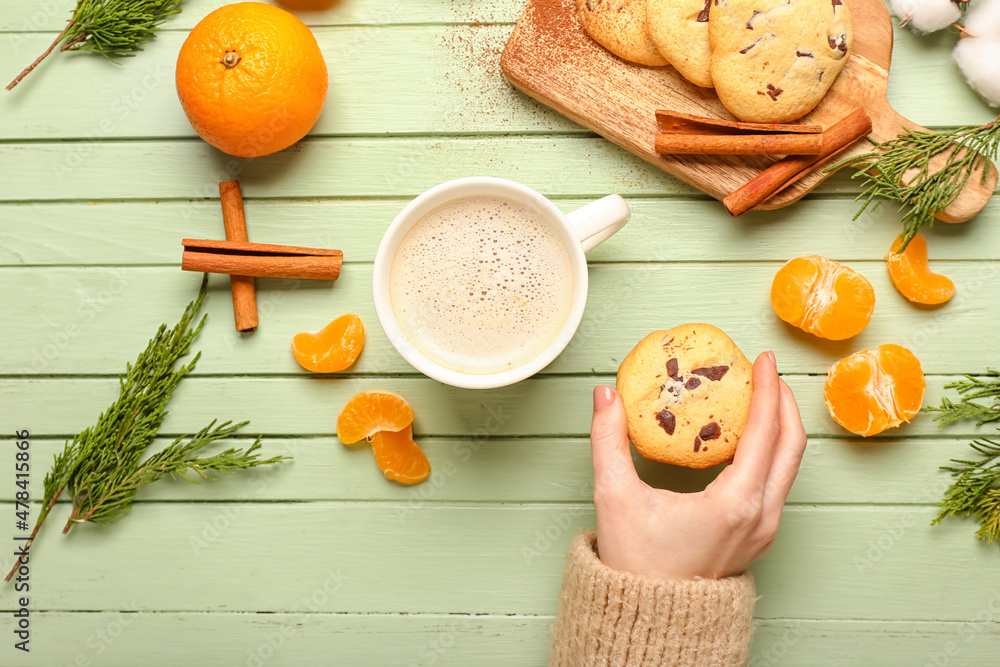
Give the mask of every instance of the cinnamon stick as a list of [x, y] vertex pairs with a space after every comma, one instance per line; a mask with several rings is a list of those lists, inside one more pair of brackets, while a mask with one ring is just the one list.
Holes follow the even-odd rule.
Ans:
[[182, 270], [228, 274], [234, 276], [247, 276], [301, 279], [336, 280], [339, 276], [343, 261], [343, 251], [313, 248], [242, 242], [192, 239], [183, 239]]
[[669, 110], [656, 110], [655, 114], [658, 124], [660, 133], [703, 134], [772, 133], [780, 134], [799, 133], [819, 134], [823, 132], [823, 127], [819, 125], [754, 123], [735, 121], [698, 116]]
[[662, 133], [655, 136], [654, 145], [656, 154], [685, 154], [762, 155], [820, 155], [823, 151], [823, 135], [806, 133], [785, 134], [700, 134]]
[[835, 156], [858, 140], [868, 135], [872, 128], [871, 119], [863, 109], [857, 109], [850, 114], [823, 132], [823, 152], [819, 155], [791, 155], [769, 167], [725, 198], [723, 202], [729, 212], [735, 217], [739, 216], [800, 179]]
[[[219, 182], [219, 188], [226, 240], [236, 242], [249, 242], [240, 185], [237, 180]], [[231, 285], [235, 325], [237, 330], [242, 333], [251, 333], [258, 327], [258, 319], [254, 278], [242, 275], [231, 275]]]

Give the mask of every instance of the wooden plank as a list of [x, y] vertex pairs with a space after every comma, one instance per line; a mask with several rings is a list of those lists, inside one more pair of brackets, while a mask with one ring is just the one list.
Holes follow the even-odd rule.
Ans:
[[[462, 666], [480, 664], [484, 656], [502, 656], [512, 664], [544, 667], [551, 638], [552, 616], [510, 616], [335, 614], [137, 613], [115, 612], [32, 612], [37, 634], [30, 656], [18, 655], [9, 645], [0, 650], [6, 665], [71, 664], [80, 656], [104, 667], [125, 667], [185, 664], [250, 665], [255, 659], [274, 667], [328, 664], [329, 656], [336, 655], [339, 664], [366, 664], [376, 659], [380, 664]], [[996, 622], [945, 622], [764, 620], [757, 624], [749, 667], [806, 664], [818, 667], [867, 664], [877, 655], [891, 655], [901, 664], [929, 664], [949, 658], [948, 664], [989, 664], [996, 654], [1000, 637]], [[9, 616], [0, 625], [10, 625]], [[58, 637], [73, 641], [54, 641]]]
[[768, 667], [779, 665], [841, 666], [846, 665], [889, 664], [882, 661], [882, 656], [891, 656], [892, 665], [973, 665], [991, 663], [1000, 648], [1000, 602], [996, 602], [987, 595], [976, 596], [982, 605], [983, 622], [942, 623], [938, 622], [894, 622], [787, 620], [764, 620], [757, 626], [748, 667]]
[[[937, 309], [915, 308], [892, 288], [883, 262], [852, 262], [873, 284], [879, 301], [871, 324], [850, 341], [824, 341], [779, 321], [770, 304], [770, 285], [780, 263], [735, 263], [597, 264], [591, 267], [589, 306], [575, 338], [545, 373], [616, 373], [622, 359], [648, 332], [688, 322], [711, 322], [729, 333], [751, 359], [766, 349], [775, 349], [783, 373], [825, 373], [835, 361], [857, 350], [892, 342], [909, 347], [922, 361], [925, 373], [982, 372], [1000, 356], [1000, 339], [982, 336], [993, 325], [990, 304], [1000, 300], [1000, 263], [937, 261], [935, 268], [954, 279], [958, 292], [953, 301]], [[173, 322], [197, 291], [201, 275], [180, 272], [176, 267], [0, 268], [0, 289], [6, 290], [9, 312], [16, 314], [18, 327], [0, 330], [0, 342], [6, 351], [0, 360], [0, 374], [117, 374], [132, 360], [161, 322]], [[371, 300], [371, 264], [351, 264], [337, 281], [259, 280], [260, 329], [251, 336], [241, 336], [232, 328], [231, 297], [226, 276], [212, 276], [206, 309], [210, 322], [196, 344], [202, 355], [196, 373], [307, 374], [294, 360], [288, 345], [294, 333], [317, 330], [341, 313], [356, 312], [366, 325], [366, 348], [358, 362], [344, 374], [416, 372], [393, 350], [378, 323]], [[706, 289], [694, 291], [677, 288], [692, 281]], [[808, 252], [813, 246], [803, 244], [798, 252]]]
[[[311, 27], [357, 25], [444, 23], [514, 23], [521, 9], [521, 0], [451, 0], [444, 2], [437, 0], [331, 0], [332, 7], [324, 10], [301, 11], [289, 10]], [[0, 18], [0, 32], [60, 31], [64, 25], [70, 12], [70, 6], [50, 0], [6, 0], [3, 14]], [[209, 12], [226, 3], [222, 0], [185, 0], [181, 14], [170, 17], [160, 28], [161, 33], [189, 30]], [[261, 0], [269, 4], [284, 6], [274, 0]]]
[[[888, 203], [866, 212], [856, 221], [851, 220], [859, 207], [849, 195], [826, 198], [808, 198], [791, 208], [770, 212], [750, 212], [737, 220], [723, 219], [721, 203], [701, 199], [628, 198], [633, 220], [612, 240], [588, 254], [590, 263], [610, 261], [743, 262], [750, 260], [785, 261], [791, 257], [816, 251], [841, 261], [882, 259], [901, 227], [895, 206]], [[10, 266], [49, 264], [105, 265], [177, 264], [179, 239], [192, 234], [209, 238], [222, 237], [221, 209], [217, 200], [196, 201], [0, 204], [0, 264]], [[387, 225], [408, 201], [404, 199], [369, 200], [244, 200], [252, 239], [262, 242], [341, 248], [348, 263], [371, 262]], [[991, 232], [1000, 218], [1000, 202], [992, 201], [976, 220], [960, 225], [939, 224], [921, 233], [928, 239], [932, 261], [1000, 257], [1000, 235]], [[589, 202], [584, 198], [555, 200], [562, 211], [569, 212]]]
[[[502, 389], [470, 391], [449, 387], [425, 378], [386, 376], [337, 379], [236, 376], [186, 378], [176, 392], [163, 427], [164, 437], [195, 432], [213, 419], [252, 420], [245, 432], [271, 436], [334, 435], [336, 416], [349, 397], [361, 390], [386, 389], [402, 394], [413, 406], [416, 414], [414, 429], [417, 436], [460, 436], [477, 441], [490, 436], [588, 436], [592, 409], [591, 393], [595, 384], [613, 382], [613, 376], [539, 376]], [[0, 378], [0, 400], [8, 430], [26, 428], [37, 436], [67, 436], [88, 427], [118, 394], [116, 378], [20, 379]], [[806, 375], [785, 376], [798, 401], [806, 429], [811, 437], [848, 437], [830, 418], [822, 400], [823, 377]], [[955, 438], [993, 432], [993, 428], [976, 428], [964, 422], [940, 430], [928, 414], [920, 414], [910, 423], [867, 442], [923, 436]], [[961, 378], [957, 376], [931, 376], [924, 404], [939, 405], [945, 383]], [[542, 397], [558, 397], [558, 403], [538, 399]]]
[[[226, 157], [202, 141], [166, 142], [162, 141], [0, 144], [0, 172], [8, 176], [0, 182], [0, 201], [94, 199], [122, 199], [207, 198], [217, 196], [217, 181], [238, 178], [247, 197], [290, 198], [343, 197], [412, 197], [444, 181], [472, 175], [491, 175], [511, 178], [550, 194], [602, 196], [612, 191], [622, 194], [691, 195], [695, 190], [599, 138], [492, 138], [472, 137], [442, 140], [398, 138], [384, 139], [320, 139], [300, 142], [286, 151], [253, 161]], [[552, 170], [551, 164], [570, 164], [576, 161], [577, 168]], [[854, 186], [838, 178], [842, 190], [848, 191]], [[154, 164], [156, 179], [144, 176]], [[191, 169], [192, 164], [204, 164], [202, 169]], [[547, 160], [537, 159], [543, 151]]]
[[[503, 78], [499, 69], [500, 54], [511, 27], [476, 24], [426, 27], [370, 27], [317, 29], [315, 33], [328, 61], [331, 84], [326, 109], [312, 133], [316, 136], [415, 133], [432, 134], [451, 133], [564, 132], [588, 134], [584, 128], [515, 91]], [[177, 101], [173, 78], [174, 63], [185, 33], [165, 31], [142, 52], [119, 67], [91, 54], [57, 54], [47, 60], [13, 92], [0, 97], [0, 139], [85, 138], [96, 141], [122, 137], [195, 137]], [[889, 100], [900, 113], [925, 126], [940, 127], [986, 122], [996, 116], [957, 74], [951, 61], [905, 30], [897, 31], [896, 58], [890, 78]], [[13, 34], [0, 41], [0, 62], [9, 63], [11, 77], [46, 47], [54, 34]], [[444, 12], [459, 11], [464, 2], [435, 3]], [[471, 2], [464, 6], [488, 13], [490, 3]], [[926, 104], [927, 90], [935, 91], [935, 105]], [[582, 160], [583, 152], [565, 165]], [[364, 3], [344, 2], [345, 7]], [[194, 15], [186, 9], [182, 16]]]
[[[91, 664], [103, 667], [172, 666], [177, 664], [288, 667], [331, 665], [409, 665], [468, 666], [482, 663], [484, 655], [501, 656], [506, 664], [545, 666], [552, 617], [521, 617], [452, 615], [395, 615], [304, 613], [293, 614], [167, 613], [56, 613], [32, 611], [31, 655], [22, 657], [8, 643], [0, 648], [0, 658], [6, 667], [37, 665]], [[0, 627], [9, 633], [10, 616], [6, 613]]]
[[[432, 465], [432, 475], [426, 483], [411, 487], [390, 482], [380, 474], [367, 447], [346, 447], [333, 437], [295, 438], [270, 437], [265, 440], [261, 456], [288, 455], [295, 461], [224, 476], [215, 483], [190, 484], [179, 480], [165, 480], [143, 488], [136, 499], [142, 503], [161, 501], [201, 501], [246, 503], [288, 501], [395, 501], [417, 506], [426, 502], [591, 502], [594, 477], [588, 438], [418, 438]], [[971, 452], [968, 439], [887, 438], [866, 444], [847, 438], [811, 438], [789, 502], [793, 504], [894, 504], [931, 505], [939, 500], [952, 477], [938, 468], [952, 458], [966, 458]], [[694, 471], [651, 461], [632, 453], [641, 477], [654, 487], [683, 492], [701, 491], [719, 470]], [[31, 497], [39, 501], [43, 493], [42, 480], [54, 455], [65, 447], [63, 439], [33, 438], [31, 445], [33, 481], [29, 488]], [[0, 501], [13, 502], [18, 486], [1, 484]], [[172, 440], [158, 439], [150, 448], [150, 454], [163, 448]], [[238, 440], [224, 446], [246, 446], [246, 441]], [[932, 507], [919, 511], [933, 517]]]
[[[218, 181], [236, 177], [249, 198], [412, 197], [444, 181], [475, 175], [489, 175], [513, 179], [551, 196], [601, 197], [612, 192], [627, 196], [691, 196], [698, 191], [602, 139], [582, 137], [514, 137], [347, 139], [319, 139], [304, 141], [278, 154], [254, 160], [230, 159], [201, 141], [164, 141], [29, 143], [0, 143], [0, 172], [8, 176], [0, 182], [0, 201], [135, 199], [186, 199], [215, 198]], [[826, 181], [813, 192], [824, 194], [859, 193], [859, 184], [842, 171]], [[155, 165], [155, 178], [149, 177], [151, 165]], [[191, 169], [193, 164], [204, 164], [204, 169]], [[552, 164], [567, 165], [553, 170]]]
[[[1000, 561], [1000, 551], [974, 538], [974, 523], [955, 519], [936, 527], [929, 524], [935, 513], [927, 507], [828, 507], [817, 511], [806, 508], [785, 508], [780, 533], [771, 551], [752, 568], [761, 598], [755, 613], [761, 618], [882, 618], [902, 620], [973, 620], [987, 604], [1000, 605], [1000, 589], [984, 582], [996, 582], [995, 571]], [[961, 611], [956, 609], [955, 597], [962, 597]], [[978, 573], [966, 578], [966, 568]]]
[[[150, 503], [110, 528], [82, 527], [64, 538], [58, 534], [69, 508], [58, 506], [43, 529], [31, 564], [32, 581], [47, 583], [33, 591], [33, 608], [51, 611], [117, 609], [125, 601], [138, 610], [181, 611], [302, 611], [301, 600], [324, 588], [328, 594], [311, 611], [358, 613], [421, 613], [552, 614], [555, 610], [565, 548], [581, 526], [593, 525], [592, 506], [572, 504], [426, 504], [415, 507], [399, 503], [364, 504], [313, 502], [244, 504]], [[1000, 563], [1000, 552], [975, 539], [969, 522], [954, 521], [932, 528], [927, 507], [786, 507], [780, 534], [771, 552], [752, 567], [761, 597], [756, 609], [759, 618], [789, 618], [971, 621], [997, 592], [987, 587]], [[946, 562], [949, 576], [926, 577], [915, 587], [912, 573], [936, 572]], [[980, 591], [956, 596], [954, 591]], [[14, 558], [4, 554], [6, 567]]]
[[[311, 135], [315, 136], [418, 133], [561, 132], [587, 133], [572, 122], [557, 116], [509, 87], [499, 73], [499, 54], [509, 28], [450, 26], [421, 28], [325, 28], [314, 31], [328, 63], [330, 86], [324, 111]], [[47, 60], [12, 92], [0, 98], [0, 139], [75, 137], [96, 141], [112, 138], [152, 137], [197, 138], [177, 100], [174, 78], [175, 61], [186, 32], [164, 32], [141, 53], [120, 66], [90, 54], [57, 54]], [[53, 39], [50, 33], [37, 33], [0, 40], [0, 63], [30, 62]]]

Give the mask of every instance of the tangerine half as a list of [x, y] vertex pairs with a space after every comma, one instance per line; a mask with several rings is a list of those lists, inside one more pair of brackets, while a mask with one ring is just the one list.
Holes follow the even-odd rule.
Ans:
[[903, 238], [902, 234], [896, 238], [886, 258], [887, 265], [891, 281], [898, 291], [911, 302], [930, 305], [943, 303], [951, 299], [955, 293], [955, 286], [952, 280], [943, 275], [932, 272], [929, 268], [926, 240], [917, 234], [913, 237], [903, 252], [898, 252], [902, 246]]
[[291, 349], [298, 363], [307, 370], [320, 373], [334, 373], [345, 369], [353, 364], [361, 353], [364, 345], [365, 333], [361, 320], [356, 314], [346, 314], [337, 318], [317, 332], [304, 332], [296, 334], [291, 340]]
[[412, 427], [408, 426], [398, 431], [381, 431], [374, 434], [371, 439], [374, 457], [379, 467], [387, 478], [405, 484], [416, 484], [427, 478], [430, 473], [430, 464], [422, 449], [415, 443], [412, 437]]
[[328, 78], [326, 63], [314, 36], [301, 20], [281, 8], [258, 2], [241, 2], [223, 6], [209, 13], [191, 30], [179, 52], [175, 76], [177, 92], [182, 108], [195, 131], [208, 143], [226, 153], [240, 157], [264, 156], [287, 148], [306, 135], [319, 118], [327, 92]]
[[920, 362], [910, 350], [899, 345], [885, 344], [873, 350], [861, 350], [839, 361], [830, 368], [824, 390], [824, 400], [832, 418], [850, 432], [867, 437], [907, 422], [919, 412], [923, 399], [926, 384]]
[[847, 266], [821, 256], [814, 255], [795, 258], [786, 263], [774, 277], [770, 296], [773, 309], [780, 319], [818, 337], [833, 340], [843, 340], [859, 334], [870, 321], [875, 302], [874, 288], [865, 277]]
[[351, 444], [373, 436], [380, 431], [399, 431], [410, 425], [414, 418], [414, 410], [401, 396], [393, 392], [376, 390], [358, 393], [349, 400], [342, 410], [337, 421], [337, 436], [345, 444]]

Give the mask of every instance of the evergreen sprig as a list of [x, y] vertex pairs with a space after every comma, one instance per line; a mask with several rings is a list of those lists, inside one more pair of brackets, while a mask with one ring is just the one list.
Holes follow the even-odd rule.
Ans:
[[[64, 532], [75, 522], [90, 521], [104, 526], [128, 510], [138, 489], [169, 475], [197, 484], [199, 480], [216, 481], [207, 473], [212, 472], [230, 474], [237, 470], [281, 462], [288, 457], [279, 456], [261, 460], [255, 452], [261, 447], [259, 438], [246, 450], [231, 448], [211, 457], [199, 458], [193, 454], [216, 441], [231, 437], [249, 421], [233, 425], [229, 422], [216, 426], [214, 422], [186, 440], [184, 436], [178, 438], [169, 446], [140, 464], [135, 456], [126, 464], [113, 469], [110, 475], [88, 474], [77, 480], [78, 487], [86, 490], [73, 496], [78, 499]], [[185, 475], [189, 470], [199, 477], [194, 479]]]
[[988, 437], [971, 442], [971, 446], [981, 455], [977, 460], [952, 460], [953, 466], [943, 466], [942, 469], [951, 473], [954, 479], [939, 505], [941, 512], [932, 524], [939, 524], [946, 516], [971, 516], [981, 524], [976, 534], [979, 539], [991, 544], [995, 541], [1000, 541], [1000, 441]]
[[[277, 463], [288, 458], [283, 456], [261, 460], [256, 452], [260, 446], [259, 438], [245, 450], [231, 448], [213, 456], [198, 459], [196, 453], [213, 442], [232, 436], [248, 422], [216, 424], [215, 420], [192, 437], [182, 436], [161, 451], [142, 461], [142, 457], [157, 434], [167, 413], [166, 407], [179, 382], [194, 368], [200, 355], [196, 354], [188, 364], [177, 366], [176, 362], [190, 351], [191, 344], [205, 323], [204, 317], [192, 328], [192, 323], [206, 296], [207, 274], [198, 297], [188, 305], [178, 323], [170, 330], [163, 324], [133, 364], [128, 364], [126, 372], [119, 380], [119, 395], [116, 401], [100, 415], [96, 423], [75, 436], [54, 459], [52, 467], [45, 477], [42, 509], [24, 549], [28, 551], [58, 498], [67, 490], [74, 507], [63, 531], [67, 532], [76, 523], [91, 522], [104, 525], [129, 510], [138, 489], [167, 475], [198, 481], [187, 476], [190, 471], [205, 480], [214, 480], [210, 472], [229, 473], [236, 470]], [[10, 580], [26, 556], [18, 558], [6, 580]]]
[[[953, 382], [945, 385], [945, 389], [956, 389], [962, 399], [957, 403], [945, 397], [939, 407], [926, 407], [924, 411], [940, 413], [933, 420], [946, 424], [961, 420], [975, 420], [977, 425], [1000, 421], [1000, 371], [990, 369], [985, 379], [967, 375], [965, 380]], [[975, 402], [982, 399], [987, 399], [991, 402], [986, 405]]]
[[66, 26], [49, 47], [31, 64], [27, 67], [7, 86], [7, 91], [13, 88], [61, 43], [60, 51], [83, 50], [95, 52], [113, 61], [117, 58], [131, 56], [142, 50], [141, 45], [155, 37], [160, 24], [169, 16], [181, 12], [180, 5], [183, 0], [79, 0]]
[[[1000, 540], [1000, 441], [994, 437], [974, 440], [970, 445], [979, 457], [973, 460], [951, 459], [953, 465], [940, 467], [952, 475], [953, 480], [938, 505], [940, 512], [932, 524], [939, 524], [948, 516], [971, 516], [981, 524], [976, 536], [990, 544]], [[942, 425], [961, 420], [975, 420], [977, 425], [1000, 421], [1000, 371], [990, 370], [985, 378], [969, 376], [964, 380], [947, 384], [946, 388], [956, 389], [961, 398], [956, 402], [944, 397], [939, 407], [927, 407], [925, 411], [939, 413], [934, 419]]]
[[[904, 228], [903, 242], [898, 252], [902, 252], [924, 225], [933, 226], [934, 216], [955, 201], [965, 184], [976, 173], [984, 182], [989, 172], [990, 161], [997, 159], [1000, 148], [1000, 117], [982, 126], [970, 125], [948, 132], [938, 133], [906, 129], [897, 137], [885, 142], [870, 141], [874, 147], [873, 151], [846, 159], [827, 169], [832, 171], [846, 165], [859, 169], [852, 177], [865, 179], [865, 187], [856, 200], [865, 200], [853, 219], [858, 218], [877, 197], [898, 202]], [[944, 166], [936, 171], [931, 171], [931, 158], [947, 153]]]

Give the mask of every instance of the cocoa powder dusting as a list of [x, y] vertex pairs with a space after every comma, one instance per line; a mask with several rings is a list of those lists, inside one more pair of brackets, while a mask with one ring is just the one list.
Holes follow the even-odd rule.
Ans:
[[[531, 83], [545, 81], [554, 86], [571, 86], [578, 89], [580, 95], [601, 94], [602, 89], [611, 87], [609, 82], [621, 77], [622, 61], [590, 38], [581, 24], [576, 0], [526, 0], [527, 6], [509, 42], [505, 42], [509, 29], [496, 46], [502, 51], [507, 46], [503, 59], [505, 70], [515, 79]], [[536, 127], [527, 128], [547, 131], [579, 129], [575, 124], [522, 94], [498, 76], [500, 86], [505, 86], [517, 102], [517, 123], [523, 126], [525, 117], [538, 119]], [[610, 176], [618, 183], [617, 187], [632, 190], [650, 187], [663, 176], [659, 171], [651, 169], [639, 159], [628, 155], [622, 162], [624, 168]], [[471, 124], [472, 130], [482, 130], [483, 122]], [[566, 77], [567, 72], [572, 74], [572, 81]], [[456, 63], [455, 70], [461, 70], [460, 65]], [[587, 155], [581, 155], [581, 159], [591, 158]]]
[[[524, 27], [528, 29], [524, 36], [524, 42], [531, 44], [532, 51], [530, 67], [541, 73], [561, 64], [582, 61], [580, 68], [596, 76], [612, 76], [617, 70], [613, 65], [615, 57], [594, 42], [583, 28], [578, 16], [576, 0], [531, 0], [528, 5], [533, 13], [532, 20], [524, 22]], [[605, 57], [594, 57], [598, 53]]]
[[440, 123], [455, 127], [455, 117], [469, 117], [469, 123], [484, 115], [491, 115], [491, 121], [504, 124], [509, 114], [500, 114], [496, 112], [509, 108], [513, 98], [506, 83], [503, 79], [499, 63], [506, 31], [503, 27], [474, 24], [446, 27], [439, 40], [440, 45], [446, 50], [448, 67], [443, 76], [443, 83], [452, 87], [462, 101], [456, 106], [453, 96], [440, 96], [441, 101], [446, 101], [447, 108], [442, 108]]
[[[455, 94], [436, 96], [440, 105], [434, 109], [436, 123], [449, 130], [482, 130], [486, 129], [539, 130], [549, 131], [563, 128], [565, 123], [559, 115], [543, 107], [516, 90], [505, 80], [501, 66], [501, 56], [512, 31], [511, 26], [502, 24], [517, 20], [522, 7], [497, 0], [451, 0], [456, 20], [470, 21], [466, 24], [443, 27], [437, 44], [445, 52], [442, 60], [447, 64], [439, 86], [451, 86]], [[533, 19], [522, 22], [522, 40], [531, 45], [532, 57], [517, 61], [518, 68], [541, 72], [549, 69], [561, 59], [568, 56], [567, 42], [580, 41], [564, 37], [567, 31], [583, 32], [576, 17], [576, 0], [535, 0], [527, 5]]]
[[454, 23], [492, 24], [501, 23], [511, 23], [516, 21], [522, 9], [516, 5], [510, 5], [502, 0], [477, 0], [470, 2], [470, 0], [450, 0], [450, 9]]

